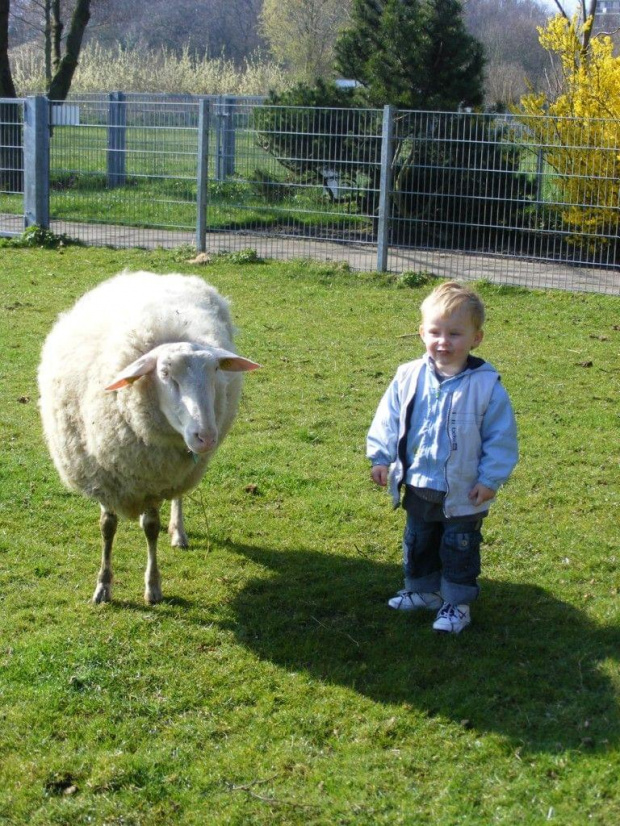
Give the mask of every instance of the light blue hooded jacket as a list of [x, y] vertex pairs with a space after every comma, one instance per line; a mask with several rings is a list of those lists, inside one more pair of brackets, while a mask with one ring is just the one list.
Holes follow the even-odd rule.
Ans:
[[518, 459], [516, 422], [509, 398], [496, 370], [484, 360], [470, 356], [465, 371], [439, 382], [429, 355], [420, 359], [401, 365], [380, 402], [367, 437], [367, 455], [373, 465], [390, 465], [390, 489], [395, 507], [399, 505], [401, 484], [446, 491], [443, 511], [447, 518], [485, 514], [491, 502], [473, 506], [467, 495], [478, 482], [495, 491], [507, 481]]

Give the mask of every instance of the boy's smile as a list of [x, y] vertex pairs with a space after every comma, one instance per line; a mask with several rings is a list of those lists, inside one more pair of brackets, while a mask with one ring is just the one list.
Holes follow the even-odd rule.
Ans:
[[476, 328], [467, 309], [463, 308], [449, 315], [442, 314], [440, 310], [435, 308], [430, 308], [424, 316], [419, 332], [428, 354], [434, 361], [437, 369], [441, 374], [448, 377], [456, 375], [465, 368], [470, 351], [479, 345], [483, 337], [483, 331]]

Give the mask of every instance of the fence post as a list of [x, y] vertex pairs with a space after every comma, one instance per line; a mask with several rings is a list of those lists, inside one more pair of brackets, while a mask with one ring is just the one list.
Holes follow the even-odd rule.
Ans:
[[217, 106], [216, 133], [217, 138], [216, 155], [216, 180], [223, 181], [229, 176], [234, 174], [235, 168], [235, 133], [234, 114], [236, 101], [234, 97], [218, 96]]
[[48, 98], [41, 96], [27, 98], [24, 103], [24, 227], [36, 225], [44, 229], [49, 229], [49, 159], [50, 131], [49, 127], [50, 109]]
[[544, 157], [544, 153], [542, 145], [538, 149], [537, 153], [536, 176], [536, 191], [535, 196], [537, 204], [541, 203], [543, 198], [543, 185]]
[[396, 108], [387, 104], [383, 110], [380, 179], [377, 249], [377, 270], [383, 272], [387, 270], [387, 263], [389, 247], [389, 234], [391, 214], [391, 173], [393, 133], [393, 127]]
[[206, 246], [207, 210], [208, 204], [208, 175], [209, 153], [209, 132], [210, 110], [209, 101], [202, 98], [199, 102], [198, 137], [197, 193], [196, 248], [198, 252], [205, 252]]
[[108, 187], [114, 188], [125, 184], [126, 174], [126, 98], [124, 93], [117, 91], [109, 94], [107, 141], [107, 179]]

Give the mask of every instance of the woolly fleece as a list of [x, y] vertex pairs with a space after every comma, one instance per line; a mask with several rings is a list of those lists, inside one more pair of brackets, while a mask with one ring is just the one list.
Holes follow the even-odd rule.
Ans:
[[[160, 409], [152, 379], [147, 375], [121, 391], [105, 392], [105, 388], [124, 367], [160, 344], [182, 342], [220, 347], [234, 352], [232, 322], [228, 303], [216, 290], [197, 277], [174, 274], [122, 273], [82, 296], [70, 311], [61, 315], [44, 344], [38, 375], [43, 426], [51, 456], [63, 482], [70, 488], [98, 501], [106, 509], [133, 519], [150, 507], [158, 507], [163, 500], [177, 498], [198, 485], [215, 450], [198, 457], [189, 452], [181, 436], [172, 429]], [[236, 416], [243, 378], [241, 373], [217, 371], [215, 413], [221, 443]]]

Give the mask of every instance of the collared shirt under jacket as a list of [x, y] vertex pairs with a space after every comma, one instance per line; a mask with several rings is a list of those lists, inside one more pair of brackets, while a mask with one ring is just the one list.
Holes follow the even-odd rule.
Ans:
[[447, 518], [486, 513], [490, 503], [474, 506], [467, 496], [477, 482], [495, 491], [506, 482], [518, 460], [516, 421], [508, 395], [495, 368], [483, 360], [470, 355], [465, 370], [455, 376], [439, 380], [429, 355], [420, 359], [401, 365], [379, 404], [367, 437], [367, 455], [374, 465], [390, 465], [390, 487], [395, 507], [399, 504], [402, 482], [417, 487], [445, 491], [444, 512]]

